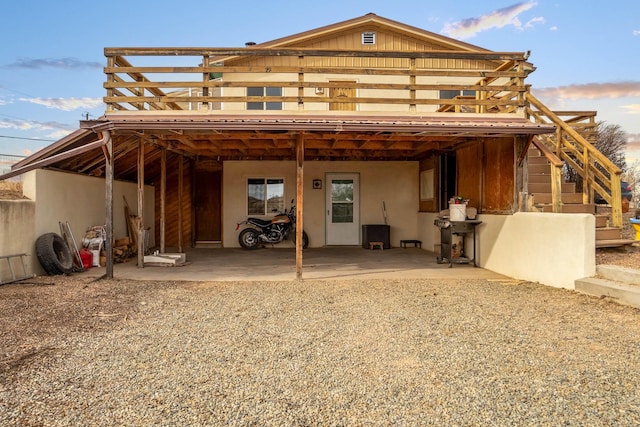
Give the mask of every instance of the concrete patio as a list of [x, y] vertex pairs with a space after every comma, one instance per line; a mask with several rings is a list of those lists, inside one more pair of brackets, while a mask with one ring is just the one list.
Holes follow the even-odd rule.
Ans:
[[[515, 280], [500, 274], [468, 264], [454, 264], [451, 269], [448, 264], [437, 264], [435, 253], [417, 248], [393, 248], [385, 250], [369, 250], [358, 247], [327, 247], [306, 249], [303, 255], [303, 279], [435, 279], [486, 279], [504, 281]], [[114, 278], [142, 280], [211, 281], [275, 281], [296, 279], [295, 250], [291, 248], [269, 248], [252, 251], [232, 248], [186, 249], [186, 263], [181, 266], [147, 266], [138, 269], [136, 258], [124, 263], [114, 264]], [[105, 274], [105, 267], [94, 267], [80, 274], [98, 277]]]

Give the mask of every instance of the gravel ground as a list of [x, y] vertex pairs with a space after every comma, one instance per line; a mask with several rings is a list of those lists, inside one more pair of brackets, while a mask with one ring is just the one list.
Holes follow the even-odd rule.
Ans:
[[119, 281], [86, 282], [72, 277], [57, 283], [17, 284], [0, 287], [0, 424], [21, 426], [116, 425], [276, 425], [280, 426], [409, 425], [638, 425], [640, 421], [640, 310], [601, 299], [526, 282], [401, 280], [273, 282], [255, 283], [162, 283]]

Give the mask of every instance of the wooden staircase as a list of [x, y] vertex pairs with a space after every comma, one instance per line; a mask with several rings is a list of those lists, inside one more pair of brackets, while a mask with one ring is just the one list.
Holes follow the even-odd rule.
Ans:
[[[596, 237], [596, 248], [611, 247], [619, 247], [634, 243], [636, 240], [623, 239], [621, 227], [610, 226], [611, 220], [609, 215], [597, 214], [597, 206], [593, 203], [583, 204], [583, 194], [576, 192], [575, 183], [562, 182], [561, 187], [562, 213], [589, 213], [595, 215]], [[528, 192], [533, 200], [533, 208], [541, 212], [553, 212], [551, 188], [552, 184], [551, 165], [548, 159], [536, 148], [530, 148], [527, 154]]]

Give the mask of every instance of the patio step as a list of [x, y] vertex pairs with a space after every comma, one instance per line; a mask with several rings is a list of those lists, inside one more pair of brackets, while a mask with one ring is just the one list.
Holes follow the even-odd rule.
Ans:
[[597, 277], [591, 277], [575, 280], [575, 290], [589, 295], [610, 297], [622, 304], [640, 307], [640, 270], [614, 266], [602, 265], [596, 267]]

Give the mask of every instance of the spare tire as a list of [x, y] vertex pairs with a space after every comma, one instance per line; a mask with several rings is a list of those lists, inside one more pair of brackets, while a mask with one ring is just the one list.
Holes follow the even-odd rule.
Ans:
[[47, 233], [40, 236], [36, 241], [36, 255], [42, 267], [48, 275], [70, 274], [73, 268], [73, 260], [70, 249], [67, 244], [61, 236], [55, 233]]

